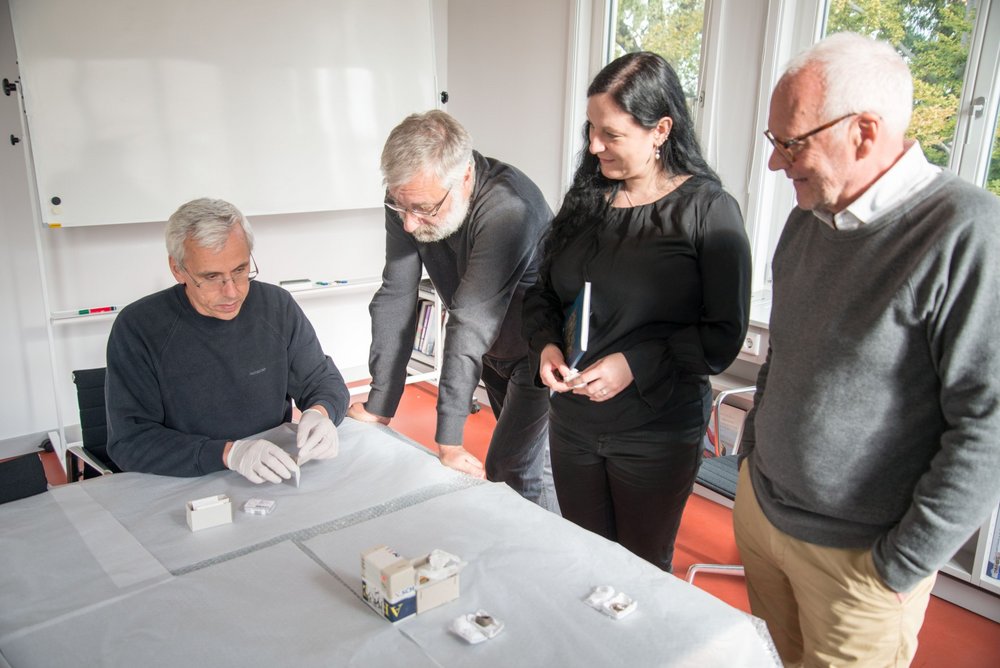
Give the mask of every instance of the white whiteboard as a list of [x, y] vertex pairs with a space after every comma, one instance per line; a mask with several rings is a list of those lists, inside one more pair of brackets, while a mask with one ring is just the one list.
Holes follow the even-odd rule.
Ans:
[[383, 195], [378, 160], [387, 133], [407, 114], [436, 107], [436, 91], [430, 0], [9, 0], [43, 224], [73, 226], [165, 220], [180, 204], [197, 196], [227, 198], [249, 215], [380, 207]]

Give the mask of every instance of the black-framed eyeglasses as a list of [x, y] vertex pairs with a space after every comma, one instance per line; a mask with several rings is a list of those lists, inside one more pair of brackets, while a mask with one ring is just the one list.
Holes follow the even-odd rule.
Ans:
[[858, 114], [856, 112], [852, 112], [837, 118], [814, 129], [792, 138], [785, 140], [779, 140], [772, 134], [770, 130], [765, 130], [763, 134], [769, 141], [774, 148], [789, 164], [794, 163], [796, 156], [802, 149], [803, 142], [810, 137], [815, 135], [834, 126], [844, 120]]
[[402, 215], [409, 214], [425, 220], [432, 219], [436, 217], [453, 189], [449, 188], [444, 197], [429, 210], [421, 210], [409, 209], [400, 206], [393, 201], [387, 196], [384, 201], [384, 205], [388, 208]]
[[241, 288], [245, 287], [258, 276], [259, 271], [251, 252], [250, 257], [250, 264], [237, 268], [230, 273], [228, 278], [220, 275], [214, 275], [202, 278], [200, 281], [192, 275], [182, 263], [180, 265], [181, 269], [191, 278], [197, 288], [212, 291], [219, 291], [223, 290], [226, 283], [231, 282], [236, 286]]

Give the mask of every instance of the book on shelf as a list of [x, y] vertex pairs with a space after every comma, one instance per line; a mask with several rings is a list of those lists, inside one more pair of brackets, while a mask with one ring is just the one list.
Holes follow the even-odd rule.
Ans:
[[438, 335], [438, 329], [434, 320], [435, 306], [433, 301], [423, 299], [418, 302], [417, 319], [417, 325], [414, 337], [413, 350], [428, 355], [433, 355], [437, 343]]
[[421, 300], [417, 332], [417, 340], [414, 347], [417, 351], [423, 352], [425, 342], [433, 308], [433, 304], [429, 301], [425, 300]]
[[590, 319], [591, 313], [591, 283], [586, 281], [572, 304], [566, 312], [563, 329], [563, 344], [564, 358], [568, 367], [575, 373], [577, 365], [582, 358], [587, 349], [589, 342]]
[[1000, 581], [1000, 507], [998, 507], [993, 523], [992, 530], [992, 538], [986, 559], [986, 576], [998, 581]]
[[[437, 334], [438, 330], [431, 316], [428, 320], [425, 331], [425, 338], [421, 350], [424, 354], [433, 355], [437, 339]], [[429, 315], [433, 316], [433, 309], [432, 308]]]
[[417, 314], [413, 345], [413, 350], [419, 350], [421, 341], [424, 331], [424, 321], [426, 317], [426, 310], [430, 303], [425, 300], [419, 300], [416, 309]]

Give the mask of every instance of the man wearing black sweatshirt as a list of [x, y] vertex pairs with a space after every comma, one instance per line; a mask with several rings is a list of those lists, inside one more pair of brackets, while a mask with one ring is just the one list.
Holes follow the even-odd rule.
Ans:
[[[232, 205], [221, 200], [198, 199], [181, 206], [167, 221], [166, 240], [171, 271], [179, 284], [130, 304], [119, 315], [110, 334], [107, 353], [108, 454], [122, 470], [181, 476], [198, 476], [229, 467], [255, 483], [288, 479], [306, 460], [332, 458], [339, 452], [336, 428], [345, 415], [349, 394], [339, 370], [323, 352], [311, 324], [286, 290], [252, 280], [257, 274], [252, 256], [253, 234], [246, 218]], [[248, 437], [291, 420], [293, 400], [304, 409], [298, 427], [296, 460], [270, 441]]]

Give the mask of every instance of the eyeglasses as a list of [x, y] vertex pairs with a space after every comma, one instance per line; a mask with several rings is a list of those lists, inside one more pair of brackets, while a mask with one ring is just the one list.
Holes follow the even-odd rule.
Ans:
[[856, 113], [849, 113], [833, 120], [814, 129], [796, 137], [785, 140], [779, 140], [772, 134], [770, 130], [765, 130], [763, 134], [779, 154], [784, 159], [790, 164], [794, 163], [797, 155], [802, 150], [804, 140], [834, 126], [840, 122], [858, 114]]
[[409, 214], [424, 220], [429, 220], [435, 218], [450, 194], [452, 188], [449, 188], [444, 197], [429, 210], [421, 210], [409, 209], [400, 206], [394, 202], [387, 196], [383, 204], [388, 208], [402, 215]]
[[209, 291], [222, 291], [228, 282], [232, 282], [234, 286], [242, 288], [247, 286], [249, 282], [255, 279], [259, 273], [255, 260], [251, 253], [250, 260], [253, 268], [246, 266], [239, 267], [231, 272], [228, 278], [215, 274], [204, 277], [200, 281], [193, 276], [183, 264], [180, 264], [181, 269], [191, 278], [197, 288]]

